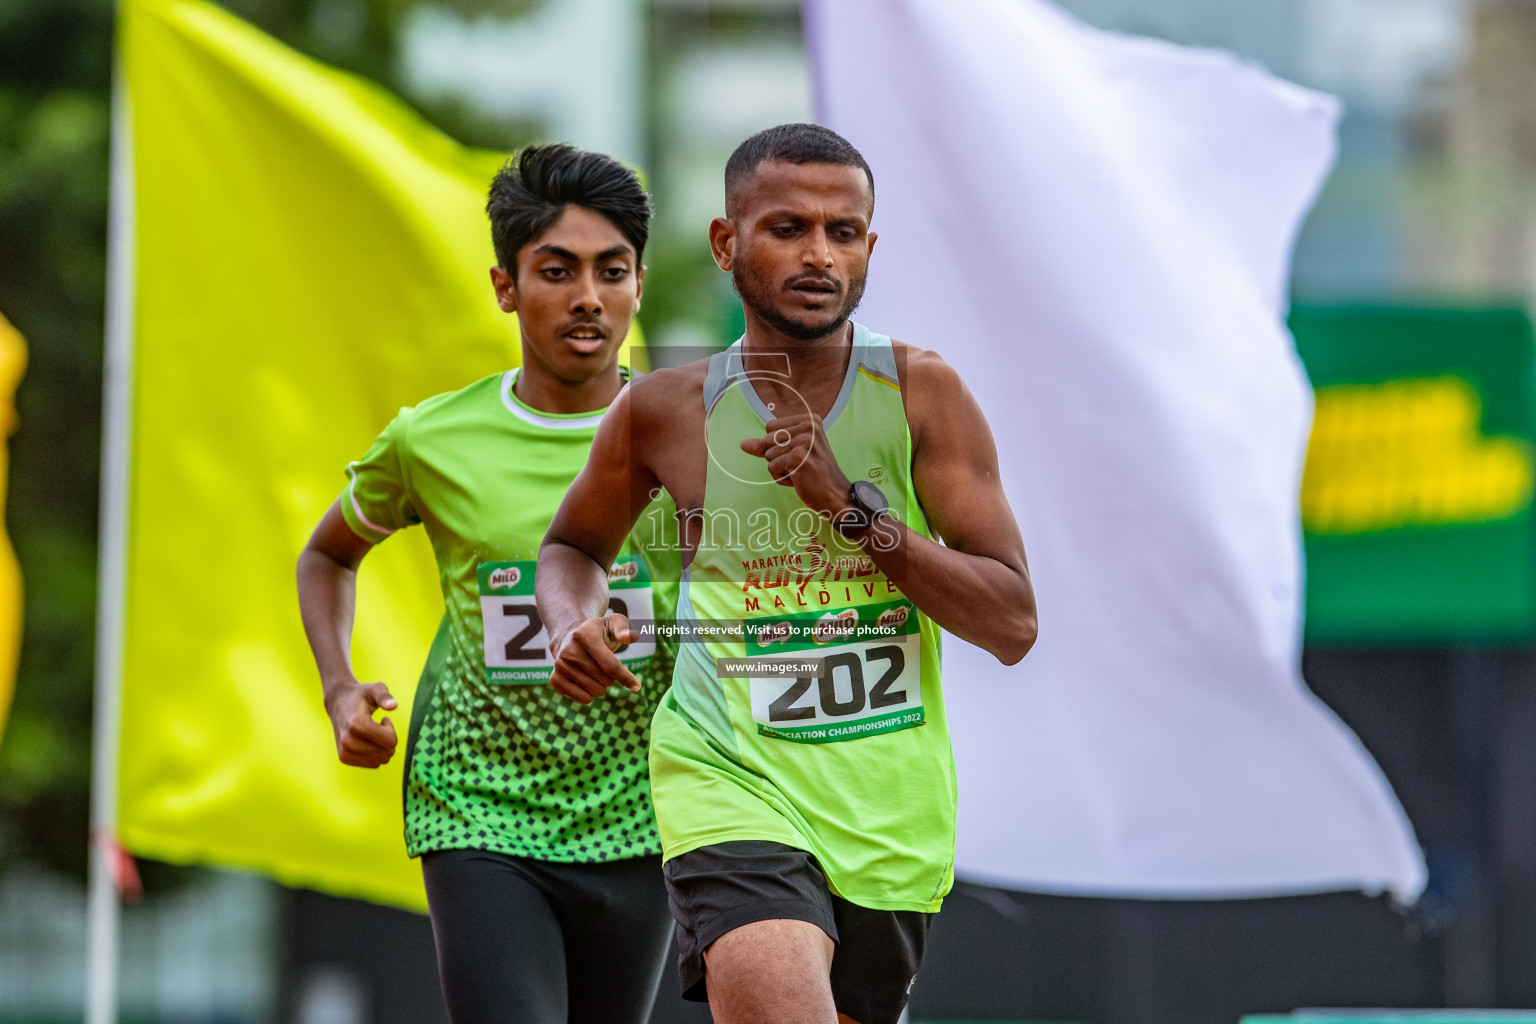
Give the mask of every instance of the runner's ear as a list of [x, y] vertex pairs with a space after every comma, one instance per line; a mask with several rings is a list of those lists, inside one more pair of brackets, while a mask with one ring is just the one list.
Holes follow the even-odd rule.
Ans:
[[715, 218], [711, 223], [709, 230], [709, 237], [712, 256], [720, 269], [725, 272], [731, 272], [734, 254], [734, 240], [736, 233], [735, 225], [727, 218]]
[[517, 297], [515, 279], [502, 267], [498, 265], [490, 268], [490, 276], [493, 288], [496, 294], [499, 308], [504, 312], [513, 313], [517, 312]]

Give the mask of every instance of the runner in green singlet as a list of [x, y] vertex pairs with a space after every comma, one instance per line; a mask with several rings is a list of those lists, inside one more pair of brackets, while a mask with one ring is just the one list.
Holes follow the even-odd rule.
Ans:
[[813, 125], [785, 125], [747, 139], [726, 164], [726, 215], [710, 225], [714, 258], [733, 277], [746, 309], [746, 335], [725, 353], [639, 381], [616, 402], [551, 527], [539, 560], [538, 604], [551, 632], [555, 686], [584, 702], [631, 674], [613, 652], [607, 571], [660, 485], [675, 499], [681, 518], [684, 569], [677, 618], [686, 627], [673, 682], [653, 721], [651, 772], [686, 996], [708, 999], [717, 1024], [799, 1021], [895, 1024], [906, 1004], [932, 916], [952, 884], [956, 782], [940, 684], [939, 628], [948, 629], [1011, 664], [1035, 641], [1035, 604], [1020, 533], [1002, 490], [990, 429], [962, 380], [936, 354], [891, 340], [848, 319], [860, 300], [872, 248], [873, 176], [861, 155], [837, 134]]
[[[650, 205], [633, 173], [607, 157], [560, 146], [526, 148], [491, 184], [488, 208], [499, 265], [490, 274], [502, 310], [518, 313], [524, 365], [401, 411], [360, 460], [349, 466], [347, 487], [320, 523], [299, 563], [300, 607], [320, 671], [341, 761], [367, 769], [388, 762], [398, 746], [394, 725], [372, 714], [397, 706], [385, 684], [357, 681], [348, 660], [356, 567], [372, 546], [410, 525], [423, 524], [436, 555], [446, 612], [417, 694], [406, 753], [405, 835], [409, 855], [421, 857], [447, 1007], [454, 1024], [643, 1024], [649, 1017], [668, 942], [669, 922], [646, 766], [649, 719], [670, 677], [670, 658], [648, 636], [619, 651], [630, 688], [616, 686], [588, 706], [576, 706], [549, 686], [553, 663], [534, 601], [537, 548], [607, 409], [630, 377], [616, 358], [639, 301]], [[671, 616], [677, 561], [646, 529], [672, 517], [668, 504], [623, 543], [611, 576], [612, 625]]]

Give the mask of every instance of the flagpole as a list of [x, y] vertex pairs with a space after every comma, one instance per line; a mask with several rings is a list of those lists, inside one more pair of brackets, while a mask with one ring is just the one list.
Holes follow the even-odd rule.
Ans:
[[99, 522], [98, 582], [89, 865], [87, 993], [86, 1024], [116, 1024], [120, 900], [112, 873], [116, 840], [126, 557], [126, 514], [128, 483], [134, 284], [134, 202], [131, 121], [121, 43], [124, 5], [119, 4], [118, 54], [114, 66], [112, 104], [101, 482]]

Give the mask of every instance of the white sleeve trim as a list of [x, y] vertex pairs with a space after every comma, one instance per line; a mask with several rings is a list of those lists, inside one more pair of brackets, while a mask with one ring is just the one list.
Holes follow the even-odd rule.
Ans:
[[358, 519], [370, 529], [386, 537], [396, 531], [381, 526], [370, 521], [363, 512], [355, 496], [354, 489], [356, 476], [355, 471], [356, 463], [352, 463], [347, 466], [347, 472], [349, 479], [346, 490], [347, 496]]

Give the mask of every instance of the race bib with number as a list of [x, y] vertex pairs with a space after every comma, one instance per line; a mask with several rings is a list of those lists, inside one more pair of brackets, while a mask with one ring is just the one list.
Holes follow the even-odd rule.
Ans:
[[915, 727], [924, 723], [921, 688], [921, 639], [916, 611], [907, 600], [833, 611], [751, 619], [744, 623], [746, 658], [718, 658], [717, 669], [722, 678], [747, 678], [750, 688], [752, 716], [760, 735], [797, 742], [816, 743], [843, 741]]
[[[483, 627], [486, 682], [494, 684], [541, 684], [549, 681], [554, 663], [549, 650], [549, 637], [535, 605], [535, 561], [483, 563], [477, 567]], [[609, 574], [609, 611], [626, 615], [633, 622], [650, 622], [655, 617], [651, 583], [645, 562], [636, 555], [621, 555]], [[654, 636], [648, 629], [642, 640], [618, 649], [619, 659], [636, 674], [649, 664], [655, 652]]]

